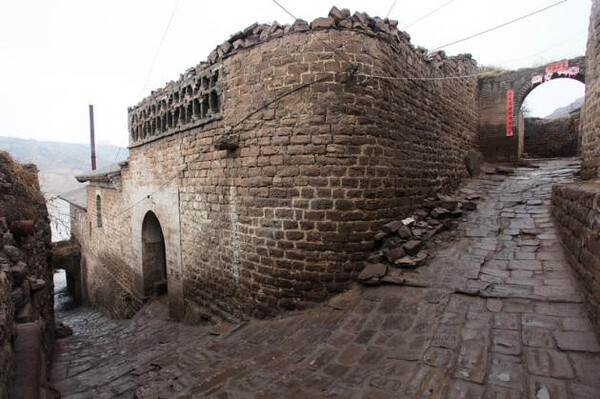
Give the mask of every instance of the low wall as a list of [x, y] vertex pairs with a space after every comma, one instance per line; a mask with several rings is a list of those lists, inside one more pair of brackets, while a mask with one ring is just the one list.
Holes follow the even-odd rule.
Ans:
[[600, 327], [600, 182], [583, 185], [555, 186], [552, 193], [553, 213], [558, 224], [560, 233], [571, 265], [580, 279], [586, 301], [590, 306], [592, 317], [597, 327]]
[[552, 119], [532, 118], [525, 118], [524, 131], [524, 155], [535, 158], [546, 158], [569, 157], [577, 156], [578, 150], [578, 125], [574, 119], [569, 117]]

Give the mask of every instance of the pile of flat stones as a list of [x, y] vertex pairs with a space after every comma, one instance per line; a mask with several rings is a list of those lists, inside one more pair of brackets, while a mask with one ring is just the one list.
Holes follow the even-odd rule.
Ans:
[[11, 288], [12, 306], [14, 314], [14, 322], [21, 323], [34, 322], [43, 315], [38, 314], [42, 307], [39, 305], [47, 300], [44, 295], [43, 288], [47, 285], [44, 280], [36, 277], [31, 270], [33, 268], [28, 265], [27, 254], [20, 248], [9, 230], [6, 218], [2, 217], [0, 221], [0, 280], [9, 282]]
[[369, 262], [357, 277], [359, 282], [366, 285], [378, 285], [382, 283], [399, 283], [395, 277], [388, 275], [389, 268], [416, 269], [426, 264], [429, 256], [426, 247], [433, 237], [440, 232], [453, 229], [457, 224], [456, 219], [462, 217], [464, 213], [476, 209], [479, 196], [475, 195], [470, 195], [463, 199], [438, 194], [425, 200], [422, 206], [407, 218], [396, 220], [386, 224], [374, 237], [378, 251], [369, 258]]
[[[410, 43], [410, 36], [397, 28], [398, 21], [386, 18], [372, 17], [363, 12], [357, 12], [353, 14], [347, 9], [339, 9], [333, 6], [327, 17], [319, 17], [310, 22], [298, 18], [293, 24], [280, 24], [276, 21], [271, 24], [263, 24], [255, 23], [234, 34], [226, 41], [216, 47], [207, 58], [208, 64], [213, 64], [219, 60], [224, 58], [240, 49], [248, 48], [269, 40], [289, 33], [313, 30], [336, 29], [357, 30], [392, 41], [406, 43], [413, 47]], [[429, 54], [426, 49], [418, 47], [417, 51], [427, 58], [445, 57], [445, 53], [440, 51]], [[460, 56], [470, 58], [470, 55], [465, 54]]]

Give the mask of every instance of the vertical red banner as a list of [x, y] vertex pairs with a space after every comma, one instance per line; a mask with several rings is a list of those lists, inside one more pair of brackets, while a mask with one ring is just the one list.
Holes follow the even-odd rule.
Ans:
[[513, 137], [513, 110], [514, 90], [509, 88], [506, 93], [506, 137]]

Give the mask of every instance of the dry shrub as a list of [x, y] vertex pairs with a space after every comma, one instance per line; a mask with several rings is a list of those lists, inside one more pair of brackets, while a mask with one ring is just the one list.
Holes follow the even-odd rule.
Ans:
[[45, 201], [40, 189], [38, 177], [38, 171], [35, 165], [31, 164], [22, 164], [15, 162], [8, 152], [0, 151], [0, 217], [6, 217], [8, 221], [21, 220], [25, 219], [36, 220], [40, 214], [40, 206], [44, 205]]

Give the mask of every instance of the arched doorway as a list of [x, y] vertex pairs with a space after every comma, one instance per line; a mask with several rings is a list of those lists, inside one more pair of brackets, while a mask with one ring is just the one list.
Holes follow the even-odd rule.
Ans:
[[[572, 122], [558, 123], [547, 123], [543, 121], [532, 121], [528, 124], [526, 120], [527, 115], [523, 107], [537, 108], [538, 104], [534, 104], [536, 96], [539, 102], [546, 103], [547, 107], [554, 99], [554, 108], [547, 112], [552, 112], [573, 87], [579, 88], [580, 96], [583, 97], [585, 84], [585, 76], [582, 61], [575, 59], [555, 62], [545, 65], [542, 71], [538, 70], [536, 74], [531, 75], [529, 79], [514, 90], [514, 110], [517, 116], [513, 118], [518, 136], [518, 157], [521, 158], [524, 154], [531, 155], [526, 148], [526, 130], [528, 126], [530, 131], [537, 131], [538, 137], [537, 142], [533, 137], [529, 137], [529, 151], [536, 147], [537, 157], [576, 156], [578, 151], [578, 125], [579, 119], [578, 114]], [[560, 147], [570, 147], [563, 155]], [[552, 138], [545, 132], [553, 132], [556, 137]], [[546, 144], [553, 144], [554, 148], [546, 148]], [[567, 100], [561, 106], [569, 105]], [[538, 116], [547, 116], [539, 114]]]
[[523, 119], [519, 124], [519, 133], [521, 141], [521, 156], [528, 158], [545, 158], [576, 157], [579, 152], [579, 127], [580, 113], [585, 93], [585, 84], [577, 79], [554, 79], [537, 86], [529, 91], [523, 100], [520, 114]]
[[165, 242], [161, 226], [159, 220], [153, 212], [149, 211], [145, 216], [142, 225], [142, 254], [143, 270], [144, 296], [158, 296], [167, 294], [167, 282], [166, 259]]

